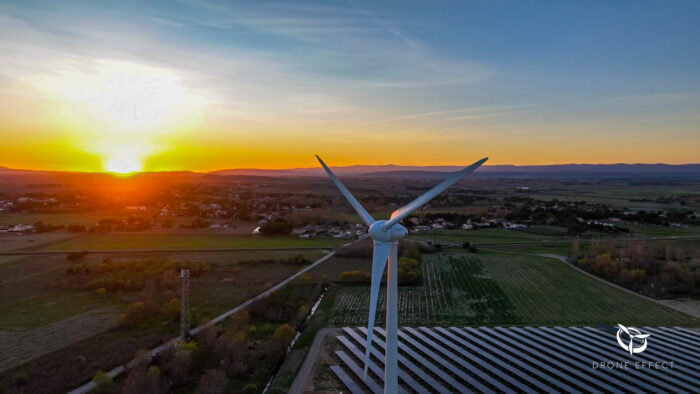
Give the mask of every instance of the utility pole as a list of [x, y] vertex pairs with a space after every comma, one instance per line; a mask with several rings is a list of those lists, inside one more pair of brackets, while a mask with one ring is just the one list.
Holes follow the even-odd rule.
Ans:
[[190, 274], [189, 269], [181, 269], [181, 335], [185, 340], [189, 340], [190, 334], [190, 324], [189, 320], [190, 310], [189, 306], [190, 302], [190, 289], [189, 280]]

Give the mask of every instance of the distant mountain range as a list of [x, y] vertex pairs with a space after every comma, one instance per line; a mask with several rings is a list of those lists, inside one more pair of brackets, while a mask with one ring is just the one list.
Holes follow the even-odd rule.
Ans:
[[[515, 165], [485, 165], [477, 170], [473, 176], [481, 178], [612, 178], [616, 177], [633, 178], [679, 178], [700, 179], [700, 164], [671, 165], [667, 164], [582, 164], [536, 165], [521, 166]], [[445, 173], [460, 170], [462, 166], [412, 166], [390, 165], [350, 165], [350, 166], [331, 167], [338, 176], [373, 177], [429, 178], [434, 177], [439, 178], [444, 177]], [[204, 173], [197, 173], [186, 171], [147, 173], [140, 174], [140, 177], [168, 177], [226, 176], [294, 177], [326, 176], [320, 167], [309, 168], [275, 169], [227, 169]], [[55, 176], [78, 175], [82, 173], [22, 170], [0, 167], [0, 176], [32, 176], [51, 175]]]
[[[514, 165], [484, 165], [474, 173], [479, 177], [584, 177], [643, 177], [647, 176], [658, 177], [700, 177], [700, 164], [671, 165], [667, 164], [575, 164], [518, 166]], [[353, 166], [332, 167], [333, 171], [340, 176], [385, 177], [443, 177], [446, 172], [452, 172], [464, 168], [460, 166], [411, 166], [389, 165], [351, 165]], [[282, 170], [250, 169], [230, 169], [211, 172], [210, 174], [223, 175], [254, 176], [282, 177], [295, 176], [324, 176], [324, 171], [320, 168], [298, 168]]]

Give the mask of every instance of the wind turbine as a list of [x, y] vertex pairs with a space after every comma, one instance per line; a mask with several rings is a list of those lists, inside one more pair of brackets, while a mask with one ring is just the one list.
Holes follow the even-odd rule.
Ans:
[[368, 233], [374, 243], [371, 279], [369, 319], [368, 320], [368, 332], [364, 362], [364, 378], [366, 378], [371, 346], [381, 278], [388, 261], [387, 279], [386, 316], [386, 336], [384, 392], [392, 394], [398, 392], [398, 308], [397, 277], [398, 255], [398, 241], [407, 235], [408, 230], [398, 222], [403, 219], [424, 205], [443, 191], [465, 176], [471, 173], [489, 159], [484, 158], [461, 170], [450, 174], [446, 179], [411, 202], [393, 212], [389, 220], [374, 220], [359, 202], [340, 181], [318, 155], [316, 157], [330, 178], [369, 228]]

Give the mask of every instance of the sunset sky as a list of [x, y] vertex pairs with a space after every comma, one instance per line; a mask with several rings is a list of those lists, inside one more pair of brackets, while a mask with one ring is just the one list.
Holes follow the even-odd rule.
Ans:
[[399, 164], [432, 165], [467, 164], [488, 155], [490, 164], [524, 164], [645, 162], [700, 163], [700, 2], [688, 0], [669, 1], [434, 1], [243, 2], [29, 1], [0, 3], [0, 166], [33, 169], [93, 171], [187, 170], [204, 171], [231, 168], [280, 168], [316, 166], [313, 155], [319, 153], [332, 165], [365, 164]]

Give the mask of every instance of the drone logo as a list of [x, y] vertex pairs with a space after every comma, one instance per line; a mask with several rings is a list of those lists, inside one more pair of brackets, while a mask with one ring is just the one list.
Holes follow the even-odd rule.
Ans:
[[[618, 344], [624, 349], [628, 351], [631, 356], [636, 353], [641, 353], [646, 349], [648, 344], [646, 339], [652, 334], [642, 334], [638, 329], [631, 327], [626, 327], [620, 324], [618, 324], [619, 329], [616, 336]], [[629, 338], [629, 343], [625, 343], [621, 337], [621, 334], [624, 332]], [[643, 340], [641, 346], [635, 346], [634, 338]]]

